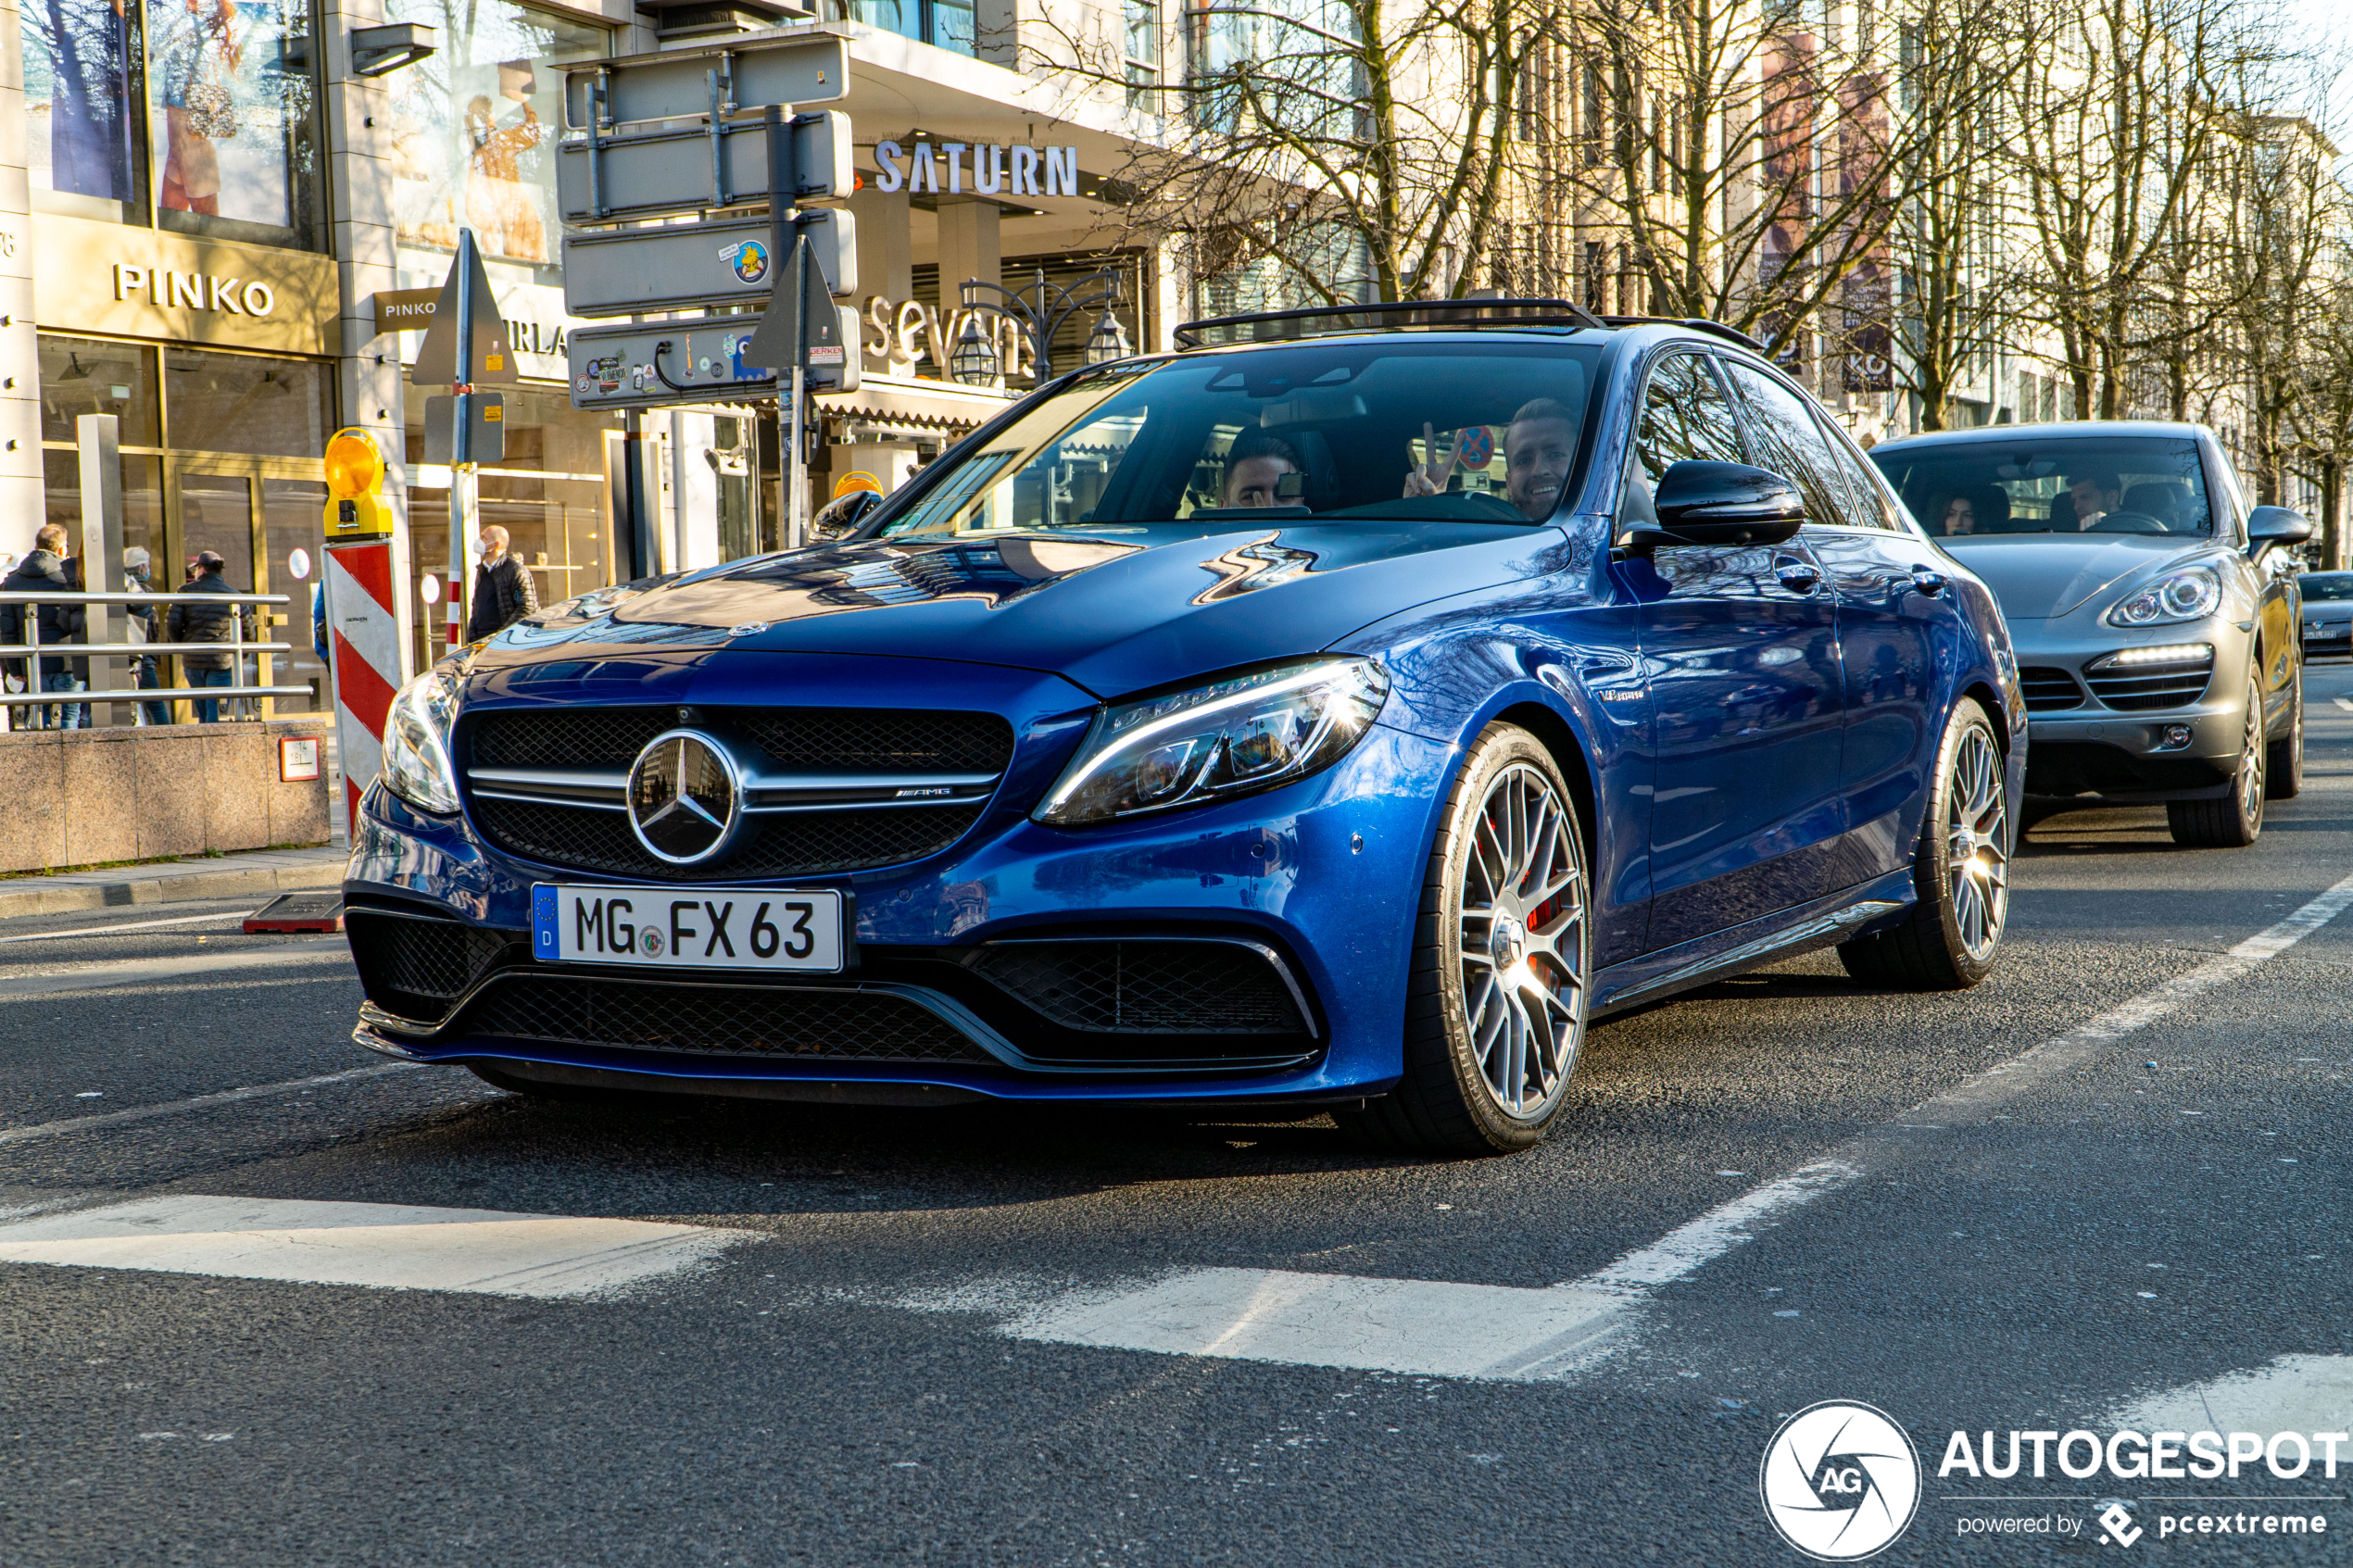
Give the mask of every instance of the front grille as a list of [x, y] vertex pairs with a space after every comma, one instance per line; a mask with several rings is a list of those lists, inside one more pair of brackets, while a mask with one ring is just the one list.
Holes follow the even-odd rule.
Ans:
[[2202, 658], [2173, 662], [2120, 666], [2095, 665], [2086, 674], [2092, 692], [2108, 708], [2126, 712], [2176, 708], [2194, 703], [2205, 694], [2211, 673], [2211, 654]]
[[458, 1029], [471, 1035], [702, 1055], [876, 1061], [993, 1063], [995, 1059], [928, 1010], [898, 995], [842, 989], [621, 981], [593, 976], [521, 973], [500, 978], [466, 1008]]
[[2020, 679], [2027, 709], [2031, 712], [2064, 711], [2081, 706], [2083, 700], [2082, 693], [2073, 676], [2066, 670], [2050, 667], [2020, 668]]
[[1062, 1027], [1091, 1033], [1153, 1035], [1306, 1035], [1307, 1027], [1289, 987], [1265, 954], [1247, 945], [1218, 941], [1151, 939], [1080, 940], [996, 943], [981, 949], [971, 963], [974, 971]]
[[508, 935], [440, 919], [391, 913], [359, 906], [346, 909], [346, 931], [363, 987], [370, 1000], [397, 1016], [426, 1022], [438, 1021], [483, 972], [499, 959], [511, 941]]
[[[830, 810], [750, 813], [727, 855], [690, 869], [662, 863], [639, 844], [623, 812], [563, 803], [557, 798], [490, 798], [468, 790], [473, 823], [497, 848], [546, 864], [665, 882], [821, 875], [908, 863], [948, 849], [978, 822], [987, 802], [968, 799], [920, 807], [850, 807]], [[997, 715], [979, 712], [774, 708], [697, 708], [693, 722], [732, 736], [756, 770], [788, 775], [830, 773], [931, 775], [1002, 773], [1015, 743], [1011, 724]], [[682, 721], [677, 707], [585, 708], [563, 709], [495, 710], [470, 715], [459, 739], [467, 768], [627, 771], [652, 737]], [[501, 785], [528, 795], [530, 786]]]
[[784, 877], [848, 872], [904, 863], [941, 852], [965, 834], [986, 809], [986, 802], [929, 807], [753, 815], [748, 819], [733, 849], [716, 862], [681, 868], [657, 859], [639, 844], [622, 811], [478, 797], [471, 804], [473, 822], [500, 849], [545, 864], [670, 882]]
[[[1011, 759], [1014, 738], [1007, 721], [994, 714], [925, 710], [698, 708], [695, 722], [736, 733], [764, 752], [783, 771], [1001, 771]], [[466, 727], [469, 767], [628, 767], [654, 736], [681, 723], [678, 707], [492, 710], [472, 715]]]

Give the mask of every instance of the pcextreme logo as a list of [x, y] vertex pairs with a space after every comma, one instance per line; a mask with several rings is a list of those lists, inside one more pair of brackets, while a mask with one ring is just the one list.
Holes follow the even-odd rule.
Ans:
[[1806, 1556], [1823, 1562], [1850, 1562], [1870, 1557], [1894, 1542], [1911, 1524], [1921, 1496], [1921, 1465], [1915, 1447], [1900, 1424], [1873, 1406], [1845, 1401], [1823, 1401], [1798, 1411], [1781, 1424], [1768, 1446], [1760, 1466], [1759, 1489], [1766, 1514], [1783, 1539]]

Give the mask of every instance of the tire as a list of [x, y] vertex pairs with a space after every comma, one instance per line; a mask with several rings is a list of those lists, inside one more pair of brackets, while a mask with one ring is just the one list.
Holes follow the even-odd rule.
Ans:
[[1986, 712], [1977, 701], [1966, 697], [1956, 706], [1940, 746], [1915, 862], [1916, 903], [1901, 926], [1843, 942], [1837, 951], [1850, 976], [1868, 985], [1906, 991], [1957, 990], [1976, 985], [1991, 972], [2006, 923], [2008, 861], [2015, 846], [2014, 816], [2007, 792], [2007, 762]]
[[2288, 733], [2266, 746], [2264, 795], [2267, 800], [2291, 800], [2300, 796], [2304, 763], [2304, 697], [2301, 686], [2301, 667], [2299, 663], [2293, 693], [2292, 716]]
[[2241, 756], [2228, 793], [2222, 798], [2168, 801], [2167, 808], [2170, 830], [2176, 845], [2194, 847], [2245, 847], [2253, 845], [2261, 831], [2264, 801], [2268, 794], [2266, 760], [2271, 748], [2265, 741], [2259, 683], [2249, 675]]
[[1426, 870], [1411, 956], [1403, 1035], [1403, 1075], [1395, 1089], [1336, 1118], [1356, 1143], [1374, 1149], [1445, 1156], [1482, 1156], [1521, 1150], [1541, 1142], [1559, 1115], [1585, 1029], [1592, 963], [1589, 865], [1570, 791], [1546, 747], [1524, 729], [1492, 725], [1470, 747], [1450, 795]]

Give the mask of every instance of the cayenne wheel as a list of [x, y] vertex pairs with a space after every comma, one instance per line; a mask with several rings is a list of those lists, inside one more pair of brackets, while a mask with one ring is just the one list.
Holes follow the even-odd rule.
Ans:
[[2245, 847], [2254, 843], [2261, 830], [2266, 795], [2267, 756], [2259, 681], [2250, 675], [2247, 685], [2241, 755], [2228, 792], [2221, 798], [2169, 801], [2167, 807], [2170, 830], [2176, 845], [2199, 847]]
[[1592, 964], [1588, 862], [1569, 789], [1548, 751], [1531, 734], [1509, 725], [1495, 725], [1469, 749], [1428, 864], [1409, 976], [1402, 1080], [1394, 1090], [1340, 1118], [1344, 1130], [1369, 1147], [1436, 1154], [1477, 1155], [1517, 1150], [1541, 1141], [1558, 1114], [1584, 1034]]
[[1985, 710], [1973, 699], [1963, 699], [1947, 723], [1915, 863], [1916, 903], [1903, 925], [1841, 944], [1839, 954], [1850, 975], [1868, 984], [1919, 991], [1967, 988], [1990, 974], [2006, 922], [2009, 858], [2014, 846], [2006, 760]]
[[2295, 799], [2301, 792], [2304, 764], [2304, 697], [2301, 686], [2301, 668], [2299, 663], [2292, 694], [2292, 716], [2287, 734], [2267, 744], [2265, 764], [2265, 797], [2270, 800]]

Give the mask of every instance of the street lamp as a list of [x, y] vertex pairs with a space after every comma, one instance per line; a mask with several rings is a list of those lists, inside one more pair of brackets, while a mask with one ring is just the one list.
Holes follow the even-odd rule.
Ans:
[[[950, 375], [968, 385], [995, 380], [999, 366], [994, 349], [977, 331], [980, 311], [1019, 323], [1029, 338], [1036, 383], [1042, 384], [1052, 377], [1051, 341], [1065, 320], [1083, 311], [1100, 310], [1101, 315], [1084, 348], [1084, 362], [1090, 366], [1110, 363], [1133, 352], [1124, 328], [1113, 311], [1123, 302], [1123, 270], [1108, 266], [1067, 287], [1051, 284], [1041, 268], [1034, 271], [1032, 283], [1018, 291], [975, 279], [962, 284], [963, 304], [975, 314], [950, 359]], [[998, 300], [982, 300], [983, 291], [1000, 295]]]

